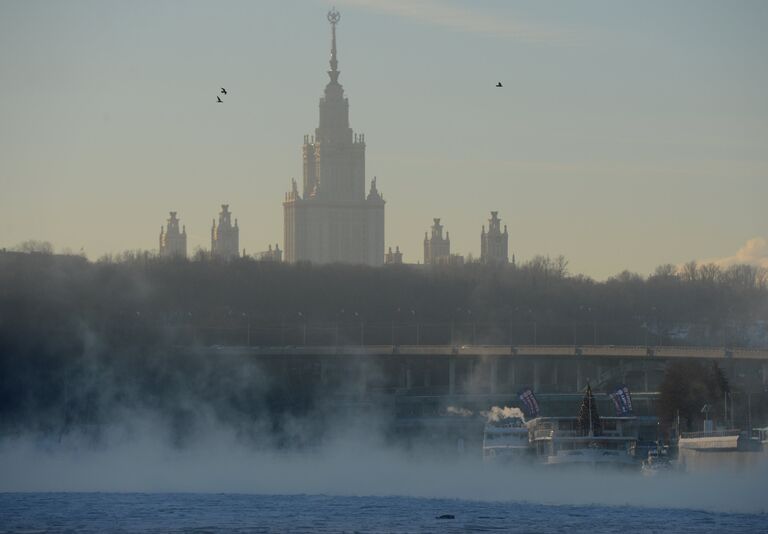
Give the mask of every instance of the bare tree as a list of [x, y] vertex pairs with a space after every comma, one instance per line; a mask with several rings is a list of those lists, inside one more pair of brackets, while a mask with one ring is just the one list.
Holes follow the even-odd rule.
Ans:
[[210, 259], [210, 252], [203, 248], [198, 246], [194, 251], [192, 256], [192, 260], [198, 262], [202, 262]]
[[682, 266], [680, 275], [683, 280], [687, 282], [695, 282], [698, 278], [698, 266], [696, 261], [693, 260], [686, 263]]
[[698, 277], [701, 281], [711, 283], [717, 282], [720, 279], [722, 272], [719, 266], [713, 263], [703, 264], [704, 265], [699, 266], [698, 271]]
[[555, 276], [561, 278], [565, 278], [568, 274], [568, 261], [564, 255], [558, 255], [553, 262], [553, 269]]
[[19, 244], [14, 249], [19, 252], [30, 253], [53, 254], [54, 250], [53, 246], [50, 242], [44, 241], [31, 240], [27, 240]]
[[757, 269], [756, 278], [756, 287], [762, 290], [768, 288], [768, 267], [761, 267]]
[[738, 265], [733, 265], [727, 269], [723, 275], [724, 281], [730, 285], [743, 288], [750, 289], [758, 287], [758, 268], [745, 264], [740, 264]]
[[677, 276], [677, 269], [675, 265], [670, 263], [657, 266], [652, 276], [654, 278], [667, 278], [665, 279], [674, 278]]

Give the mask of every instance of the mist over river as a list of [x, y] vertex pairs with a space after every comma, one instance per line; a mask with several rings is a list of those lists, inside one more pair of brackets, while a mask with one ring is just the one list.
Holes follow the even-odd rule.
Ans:
[[[517, 467], [501, 468], [483, 463], [478, 457], [456, 457], [426, 450], [405, 450], [387, 444], [372, 431], [342, 430], [316, 448], [301, 450], [257, 449], [238, 440], [237, 436], [214, 426], [182, 448], [174, 447], [146, 427], [125, 426], [98, 442], [67, 436], [60, 440], [29, 437], [5, 438], [0, 445], [0, 532], [282, 532], [286, 531], [449, 532], [495, 530], [509, 532], [618, 532], [623, 531], [674, 532], [766, 531], [768, 502], [764, 490], [768, 474], [765, 463], [750, 471], [673, 474], [649, 477], [634, 473], [597, 471], [566, 472]], [[454, 519], [435, 519], [442, 514], [454, 515]]]

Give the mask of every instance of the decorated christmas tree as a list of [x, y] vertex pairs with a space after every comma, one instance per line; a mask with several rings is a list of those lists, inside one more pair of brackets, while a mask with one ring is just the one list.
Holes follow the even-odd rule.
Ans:
[[597, 406], [591, 390], [591, 387], [588, 383], [585, 395], [582, 401], [578, 418], [578, 430], [580, 435], [585, 436], [598, 436], [602, 434], [602, 427], [599, 414], [598, 415]]

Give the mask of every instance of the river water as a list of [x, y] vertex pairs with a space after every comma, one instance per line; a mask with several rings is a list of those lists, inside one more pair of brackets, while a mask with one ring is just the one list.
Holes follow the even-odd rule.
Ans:
[[[768, 532], [768, 515], [761, 513], [735, 513], [626, 506], [600, 506], [544, 505], [527, 503], [405, 497], [362, 497], [311, 495], [268, 495], [181, 493], [1, 493], [0, 498], [0, 533], [99, 532], [186, 533], [228, 532], [237, 533], [302, 532], [506, 532], [545, 533], [588, 532], [596, 534], [626, 532]], [[437, 519], [443, 515], [452, 515], [453, 519]]]
[[[288, 451], [253, 448], [222, 432], [212, 430], [184, 448], [168, 446], [151, 428], [96, 443], [66, 438], [54, 441], [23, 437], [0, 439], [0, 533], [95, 532], [460, 532], [477, 531], [522, 532], [768, 532], [768, 461], [741, 469], [663, 474], [651, 477], [635, 472], [547, 470], [519, 465], [500, 466], [482, 462], [478, 455], [459, 457], [431, 451], [405, 451], [356, 435], [332, 442], [316, 450]], [[436, 519], [443, 514], [453, 515], [454, 519]]]

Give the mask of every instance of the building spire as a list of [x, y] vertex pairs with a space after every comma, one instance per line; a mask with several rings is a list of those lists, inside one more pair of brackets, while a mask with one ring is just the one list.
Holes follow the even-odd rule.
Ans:
[[336, 39], [336, 26], [340, 19], [340, 14], [334, 6], [331, 11], [328, 11], [327, 18], [331, 25], [332, 32], [331, 55], [329, 62], [331, 69], [328, 73], [332, 83], [337, 83], [338, 77], [339, 76], [337, 56]]

